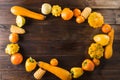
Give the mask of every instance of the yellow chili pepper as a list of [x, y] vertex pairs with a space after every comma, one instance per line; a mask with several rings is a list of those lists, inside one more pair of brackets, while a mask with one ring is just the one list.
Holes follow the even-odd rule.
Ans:
[[37, 62], [35, 61], [36, 60], [31, 57], [27, 59], [25, 64], [25, 68], [27, 72], [31, 72], [32, 71], [36, 68]]

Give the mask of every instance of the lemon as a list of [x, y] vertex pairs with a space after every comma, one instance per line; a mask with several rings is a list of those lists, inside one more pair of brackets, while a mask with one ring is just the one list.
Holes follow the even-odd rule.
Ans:
[[22, 27], [25, 23], [26, 22], [24, 17], [23, 17], [19, 15], [16, 17], [16, 23], [18, 27]]
[[51, 13], [52, 8], [50, 4], [46, 3], [42, 4], [41, 12], [43, 12], [41, 13], [47, 15]]

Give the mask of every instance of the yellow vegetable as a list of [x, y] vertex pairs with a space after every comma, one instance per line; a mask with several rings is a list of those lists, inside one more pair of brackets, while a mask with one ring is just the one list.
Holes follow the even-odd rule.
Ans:
[[16, 23], [18, 27], [22, 27], [25, 23], [26, 22], [24, 17], [23, 17], [19, 15], [17, 15], [16, 19]]
[[84, 72], [82, 68], [78, 67], [72, 67], [74, 68], [70, 68], [72, 69], [70, 70], [73, 76], [73, 78], [77, 78], [83, 75]]
[[101, 44], [102, 46], [106, 46], [109, 42], [110, 39], [108, 35], [104, 34], [98, 34], [93, 37], [93, 38], [95, 42]]
[[27, 59], [25, 64], [25, 68], [27, 72], [29, 72], [33, 71], [36, 67], [37, 63], [36, 60], [31, 57]]
[[103, 46], [97, 43], [92, 43], [89, 48], [88, 53], [89, 54], [91, 58], [95, 58], [100, 59], [103, 55], [104, 50]]
[[102, 26], [104, 23], [104, 17], [100, 14], [102, 13], [94, 12], [90, 14], [88, 18], [88, 22], [91, 27], [96, 28], [102, 27]]
[[114, 29], [112, 27], [112, 29], [108, 34], [109, 38], [110, 36], [110, 41], [108, 45], [105, 47], [105, 51], [104, 56], [106, 59], [110, 59], [112, 57], [113, 51], [113, 46], [114, 34]]
[[55, 75], [62, 80], [72, 80], [72, 77], [70, 72], [64, 69], [59, 67], [53, 66], [45, 62], [41, 61], [38, 63], [38, 64], [40, 68], [44, 68], [43, 69], [48, 71]]
[[51, 13], [52, 8], [50, 4], [46, 3], [42, 4], [41, 12], [46, 15]]
[[93, 10], [89, 7], [87, 7], [82, 11], [81, 16], [83, 16], [86, 20], [90, 14], [92, 11]]
[[34, 78], [38, 80], [41, 80], [42, 76], [47, 72], [41, 68], [39, 68], [34, 74]]
[[11, 13], [15, 15], [19, 15], [31, 18], [39, 20], [44, 20], [46, 17], [43, 15], [42, 14], [33, 12], [23, 7], [19, 6], [15, 6], [11, 7]]
[[18, 27], [14, 25], [11, 25], [10, 32], [20, 34], [24, 34], [25, 32], [26, 31], [22, 28]]
[[19, 46], [18, 44], [11, 43], [10, 45], [9, 43], [5, 49], [5, 52], [10, 55], [14, 54], [18, 52], [20, 47]]
[[59, 17], [62, 11], [61, 7], [58, 5], [53, 5], [52, 10], [52, 15], [57, 17], [58, 15]]

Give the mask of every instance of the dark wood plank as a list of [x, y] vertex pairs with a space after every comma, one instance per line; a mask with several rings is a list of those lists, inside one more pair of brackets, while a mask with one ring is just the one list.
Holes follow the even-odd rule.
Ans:
[[44, 2], [48, 2], [52, 4], [60, 4], [62, 6], [66, 6], [64, 7], [68, 6], [66, 7], [76, 6], [82, 8], [86, 7], [87, 6], [91, 6], [93, 8], [102, 8], [105, 9], [103, 8], [112, 9], [119, 9], [119, 5], [120, 1], [118, 0], [99, 0], [101, 1], [95, 0], [75, 0], [77, 1], [69, 0], [70, 1], [65, 0], [67, 1], [63, 0], [65, 1], [59, 0], [54, 0], [50, 1], [44, 0], [40, 1], [34, 0], [35, 1], [31, 0], [27, 1], [28, 0], [21, 0], [23, 1], [19, 0], [21, 1], [17, 0], [17, 1], [12, 0], [8, 0], [4, 1], [5, 0], [0, 0], [2, 2], [0, 4], [3, 5], [9, 5], [7, 4], [12, 5], [25, 5], [23, 6], [27, 5], [28, 6], [29, 4], [29, 7], [35, 7], [34, 3], [35, 4], [37, 5], [35, 6], [38, 6], [42, 4]]
[[117, 10], [115, 11], [116, 15], [116, 24], [120, 24], [120, 10]]
[[[30, 80], [34, 80], [33, 76], [31, 76], [31, 73], [27, 73], [24, 71], [3, 71], [2, 74], [2, 76], [1, 80], [17, 80], [15, 79], [20, 80], [24, 80], [29, 79]], [[26, 74], [25, 75], [25, 73], [26, 73]], [[17, 74], [17, 75], [16, 76], [16, 74]], [[22, 78], [19, 78], [20, 77]]]
[[2, 75], [0, 71], [0, 79], [2, 80]]

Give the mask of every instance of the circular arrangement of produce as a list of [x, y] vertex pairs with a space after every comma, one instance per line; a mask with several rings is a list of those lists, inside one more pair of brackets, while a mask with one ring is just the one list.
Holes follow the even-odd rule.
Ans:
[[81, 66], [77, 67], [76, 66], [71, 68], [70, 70], [63, 69], [63, 68], [58, 66], [59, 60], [56, 58], [52, 58], [49, 63], [42, 61], [37, 61], [31, 57], [27, 58], [25, 61], [25, 68], [26, 72], [31, 72], [37, 68], [38, 65], [39, 67], [39, 69], [35, 71], [33, 75], [36, 80], [41, 79], [44, 74], [45, 76], [46, 71], [47, 71], [53, 74], [62, 80], [71, 80], [74, 78], [78, 78], [85, 74], [84, 73], [88, 71], [89, 72], [94, 71], [95, 67], [99, 66], [101, 61], [101, 58], [109, 59], [112, 57], [113, 53], [113, 46], [114, 34], [114, 30], [110, 24], [104, 23], [104, 17], [101, 13], [92, 11], [92, 8], [88, 7], [84, 8], [82, 11], [78, 8], [74, 8], [73, 10], [67, 7], [62, 9], [62, 7], [58, 5], [52, 5], [48, 3], [43, 3], [41, 7], [41, 13], [37, 13], [29, 10], [23, 7], [19, 6], [15, 6], [11, 7], [11, 13], [15, 15], [16, 15], [16, 25], [11, 25], [10, 30], [11, 34], [9, 35], [9, 39], [10, 43], [6, 45], [5, 52], [6, 53], [11, 56], [10, 59], [12, 64], [15, 65], [20, 65], [23, 61], [23, 57], [21, 53], [19, 51], [20, 47], [18, 44], [19, 39], [20, 41], [19, 34], [25, 34], [26, 32], [24, 28], [23, 27], [26, 22], [26, 21], [25, 17], [32, 18], [32, 19], [41, 20], [41, 21], [46, 19], [47, 15], [52, 15], [55, 17], [60, 17], [64, 20], [66, 21], [70, 20], [74, 17], [76, 21], [76, 24], [81, 24], [88, 20], [88, 23], [91, 28], [95, 29], [99, 28], [100, 29], [102, 33], [101, 33], [94, 35], [93, 40], [94, 42], [90, 44], [89, 48], [88, 46], [88, 51], [87, 51], [90, 58], [86, 58], [82, 63]]

